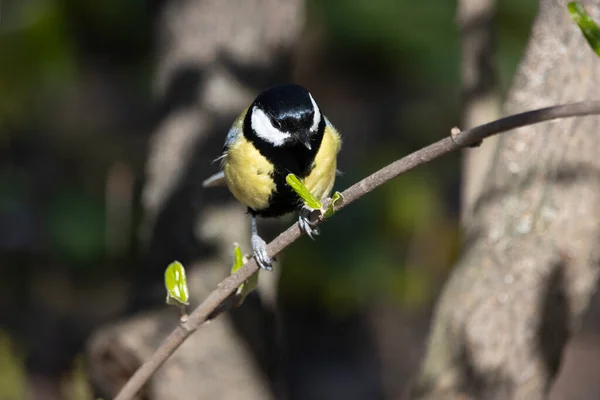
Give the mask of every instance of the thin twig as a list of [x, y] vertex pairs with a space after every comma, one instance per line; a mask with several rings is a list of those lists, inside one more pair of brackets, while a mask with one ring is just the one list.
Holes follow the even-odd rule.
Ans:
[[[549, 107], [510, 116], [452, 135], [417, 151], [390, 164], [353, 185], [342, 193], [344, 200], [337, 210], [347, 206], [388, 181], [407, 171], [453, 151], [464, 148], [491, 136], [517, 128], [555, 119], [600, 114], [600, 101], [590, 101]], [[188, 337], [202, 326], [213, 312], [243, 283], [259, 269], [256, 263], [252, 258], [236, 273], [224, 279], [190, 315], [187, 321], [176, 327], [150, 358], [139, 368], [116, 396], [115, 400], [131, 400], [150, 378]], [[302, 235], [297, 223], [295, 223], [270, 243], [267, 248], [269, 256], [273, 257], [291, 244]]]

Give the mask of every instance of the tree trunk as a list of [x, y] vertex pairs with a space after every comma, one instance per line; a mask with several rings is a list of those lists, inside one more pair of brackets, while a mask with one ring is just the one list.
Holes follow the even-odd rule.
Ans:
[[[147, 167], [147, 180], [143, 190], [145, 255], [142, 269], [133, 284], [135, 310], [164, 303], [163, 273], [167, 265], [174, 260], [180, 260], [186, 267], [194, 305], [205, 297], [229, 271], [233, 258], [233, 243], [238, 242], [248, 251], [249, 224], [244, 208], [222, 189], [202, 190], [201, 181], [217, 171], [218, 166], [210, 162], [221, 153], [226, 132], [239, 112], [249, 104], [260, 89], [289, 78], [291, 51], [304, 25], [304, 2], [300, 0], [186, 0], [161, 2], [157, 14], [158, 52], [155, 87], [159, 103], [157, 123], [150, 146]], [[274, 364], [275, 332], [273, 310], [264, 304], [267, 298], [274, 305], [273, 295], [277, 275], [261, 273], [260, 296], [249, 296], [243, 308], [217, 319], [191, 337], [159, 371], [140, 397], [163, 399], [205, 398], [241, 399], [268, 399], [273, 397], [277, 376]], [[91, 373], [96, 393], [105, 398], [113, 397], [138, 366], [147, 359], [178, 322], [176, 308], [170, 308], [163, 312], [152, 312], [132, 318], [98, 332], [90, 344]]]
[[[415, 398], [540, 399], [545, 397], [560, 365], [562, 351], [568, 338], [577, 327], [595, 289], [598, 275], [600, 227], [600, 142], [597, 136], [600, 126], [600, 117], [585, 117], [535, 125], [501, 136], [497, 144], [494, 158], [470, 215], [465, 220], [465, 246], [437, 306], [426, 356], [413, 394]], [[550, 105], [598, 98], [597, 89], [600, 84], [600, 61], [590, 48], [567, 12], [567, 0], [542, 0], [529, 43], [505, 107], [507, 114]], [[600, 0], [582, 2], [595, 17], [600, 13]]]
[[[494, 61], [495, 45], [495, 32], [493, 23], [495, 14], [495, 0], [460, 0], [458, 4], [457, 17], [461, 32], [462, 115], [462, 127], [472, 127], [500, 118], [500, 97], [498, 91], [498, 76]], [[465, 150], [462, 155], [462, 161], [463, 183], [461, 187], [461, 208], [463, 220], [470, 217], [476, 197], [485, 181], [486, 172], [490, 167], [499, 137], [495, 136], [481, 143], [477, 151]]]

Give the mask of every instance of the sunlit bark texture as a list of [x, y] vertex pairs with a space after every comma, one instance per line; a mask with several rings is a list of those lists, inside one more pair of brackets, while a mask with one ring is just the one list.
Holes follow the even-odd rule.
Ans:
[[[440, 298], [434, 318], [426, 356], [413, 395], [418, 398], [543, 399], [560, 365], [562, 351], [567, 340], [577, 327], [595, 289], [599, 271], [600, 241], [600, 117], [585, 117], [535, 125], [501, 136], [483, 184], [465, 224], [464, 249]], [[591, 50], [566, 10], [567, 0], [541, 0], [530, 40], [504, 108], [506, 115], [547, 105], [598, 98], [600, 83], [600, 60]], [[600, 9], [600, 0], [582, 2], [597, 19]]]
[[[500, 114], [500, 97], [498, 91], [498, 75], [494, 56], [496, 49], [494, 23], [496, 0], [459, 0], [457, 10], [457, 18], [461, 33], [461, 67], [462, 89], [462, 108], [461, 129], [474, 127], [499, 118]], [[485, 181], [485, 174], [492, 160], [499, 138], [495, 136], [484, 141], [481, 146], [474, 150], [463, 151], [462, 160], [463, 183], [461, 187], [461, 212], [463, 219], [470, 216], [475, 199]]]

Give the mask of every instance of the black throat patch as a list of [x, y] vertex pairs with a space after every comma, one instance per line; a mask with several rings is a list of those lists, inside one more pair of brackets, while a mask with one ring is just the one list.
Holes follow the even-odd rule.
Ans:
[[251, 122], [251, 109], [249, 109], [245, 117], [243, 134], [257, 149], [265, 158], [274, 165], [274, 171], [272, 177], [276, 185], [276, 191], [271, 195], [268, 208], [261, 210], [248, 209], [251, 214], [266, 217], [277, 217], [293, 211], [299, 208], [301, 200], [287, 184], [285, 179], [288, 174], [292, 173], [301, 178], [307, 177], [314, 167], [314, 162], [316, 155], [320, 148], [326, 125], [324, 118], [322, 118], [316, 134], [311, 137], [311, 146], [310, 150], [300, 143], [285, 144], [277, 147], [259, 137], [253, 132]]

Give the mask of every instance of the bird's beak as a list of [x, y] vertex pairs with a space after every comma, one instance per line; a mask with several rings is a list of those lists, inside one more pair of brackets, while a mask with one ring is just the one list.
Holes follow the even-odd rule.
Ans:
[[309, 150], [313, 149], [312, 148], [312, 146], [310, 142], [310, 136], [309, 131], [302, 131], [299, 136], [299, 141]]

